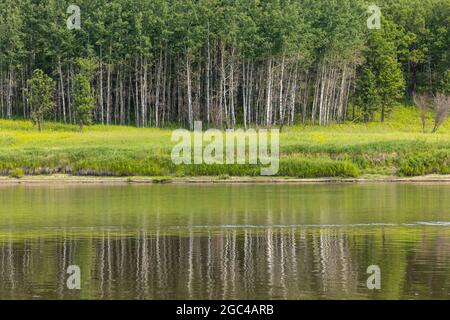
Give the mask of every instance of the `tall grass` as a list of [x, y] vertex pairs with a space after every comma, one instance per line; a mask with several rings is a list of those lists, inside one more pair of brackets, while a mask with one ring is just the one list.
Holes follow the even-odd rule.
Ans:
[[[260, 166], [244, 165], [195, 165], [175, 166], [170, 159], [171, 150], [174, 144], [170, 139], [172, 131], [160, 129], [140, 129], [129, 127], [90, 126], [81, 134], [77, 126], [54, 123], [45, 123], [43, 132], [39, 132], [28, 121], [12, 121], [0, 120], [0, 173], [6, 175], [15, 170], [20, 169], [27, 174], [41, 174], [64, 173], [76, 175], [122, 176], [256, 176], [260, 174]], [[441, 174], [450, 173], [450, 126], [448, 120], [442, 127], [438, 134], [423, 134], [419, 112], [412, 108], [397, 108], [386, 123], [349, 123], [323, 127], [313, 126], [284, 128], [280, 136], [281, 154], [279, 176], [306, 178], [321, 177], [353, 177], [365, 174], [395, 174], [405, 176], [420, 175], [432, 173]]]

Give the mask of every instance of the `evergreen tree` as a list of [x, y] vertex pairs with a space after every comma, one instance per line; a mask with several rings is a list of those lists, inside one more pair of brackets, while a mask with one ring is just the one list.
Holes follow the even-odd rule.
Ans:
[[38, 69], [33, 72], [33, 77], [27, 81], [28, 89], [24, 89], [24, 92], [28, 99], [29, 103], [31, 107], [31, 119], [34, 124], [38, 126], [38, 130], [41, 131], [42, 124], [45, 118], [53, 109], [55, 104], [52, 96], [54, 91], [55, 85], [54, 81], [40, 69]]
[[91, 59], [79, 59], [77, 63], [80, 70], [74, 77], [73, 102], [76, 114], [76, 118], [80, 128], [80, 131], [82, 131], [85, 125], [91, 125], [92, 121], [93, 115], [92, 113], [95, 107], [95, 101], [92, 88], [90, 82], [93, 72], [95, 68], [95, 62]]
[[366, 62], [362, 67], [358, 82], [360, 98], [358, 99], [364, 104], [362, 106], [367, 120], [367, 110], [371, 116], [375, 110], [380, 111], [381, 115], [381, 121], [383, 122], [386, 116], [404, 94], [405, 83], [399, 62], [398, 62], [396, 46], [396, 30], [394, 25], [390, 21], [384, 20], [382, 29], [378, 30], [372, 30], [368, 37], [367, 44], [367, 48], [365, 52]]

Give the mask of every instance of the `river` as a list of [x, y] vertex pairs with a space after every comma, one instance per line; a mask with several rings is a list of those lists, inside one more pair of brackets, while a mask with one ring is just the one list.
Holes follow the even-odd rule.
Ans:
[[[227, 185], [221, 184], [177, 185], [72, 185], [0, 186], [0, 299], [430, 299], [450, 299], [450, 184], [425, 184], [367, 183], [361, 184], [262, 185], [258, 184]], [[79, 266], [81, 273], [81, 290], [70, 290], [67, 286], [67, 268], [72, 265]], [[367, 267], [376, 265], [380, 269], [381, 289], [372, 291], [367, 285]]]

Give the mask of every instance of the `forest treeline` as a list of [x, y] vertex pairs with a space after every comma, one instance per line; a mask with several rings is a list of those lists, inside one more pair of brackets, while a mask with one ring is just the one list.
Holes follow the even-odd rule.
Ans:
[[[327, 124], [351, 119], [369, 121], [379, 114], [381, 122], [400, 99], [410, 98], [417, 92], [448, 95], [450, 90], [450, 0], [376, 0], [382, 14], [380, 29], [369, 29], [367, 25], [369, 2], [361, 0], [94, 0], [1, 0], [0, 6], [0, 116], [6, 119], [32, 119], [36, 97], [30, 96], [32, 83], [52, 84], [50, 110], [42, 110], [42, 117], [67, 123], [80, 123], [79, 117], [86, 117], [86, 113], [79, 113], [79, 104], [85, 103], [84, 111], [91, 112], [86, 104], [92, 103], [92, 117], [95, 123], [106, 124], [134, 125], [140, 127], [178, 125], [190, 127], [196, 119], [215, 127], [291, 125], [299, 123]], [[67, 9], [73, 2], [81, 8], [81, 30], [68, 30], [66, 22], [69, 16]], [[94, 66], [77, 84], [80, 74], [80, 57]], [[79, 98], [86, 92], [93, 97]], [[31, 80], [35, 74], [39, 79]]]

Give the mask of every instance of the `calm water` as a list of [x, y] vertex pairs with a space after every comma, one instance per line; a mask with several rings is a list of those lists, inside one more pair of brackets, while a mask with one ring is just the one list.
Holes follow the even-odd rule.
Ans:
[[[0, 299], [79, 299], [316, 299], [368, 299], [450, 299], [450, 185], [374, 184], [359, 185], [198, 185], [104, 186], [26, 186], [0, 187]], [[377, 264], [381, 269], [382, 290], [372, 291], [366, 287], [366, 268]], [[68, 265], [79, 265], [82, 273], [82, 290], [67, 290], [66, 285]]]

